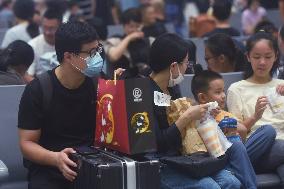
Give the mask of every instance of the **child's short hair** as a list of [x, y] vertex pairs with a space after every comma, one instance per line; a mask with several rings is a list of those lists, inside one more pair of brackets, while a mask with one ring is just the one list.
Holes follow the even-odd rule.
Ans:
[[209, 85], [210, 82], [217, 79], [223, 79], [223, 78], [219, 73], [212, 71], [208, 70], [204, 70], [200, 69], [199, 70], [195, 70], [195, 74], [193, 78], [192, 77], [191, 88], [192, 94], [193, 94], [196, 101], [198, 101], [198, 93], [202, 92], [206, 93], [208, 91]]

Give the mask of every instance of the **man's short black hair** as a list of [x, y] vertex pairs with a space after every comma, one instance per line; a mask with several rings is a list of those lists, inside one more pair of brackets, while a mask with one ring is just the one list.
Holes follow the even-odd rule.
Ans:
[[209, 89], [210, 82], [217, 79], [223, 79], [221, 75], [218, 73], [213, 71], [207, 70], [201, 70], [203, 69], [196, 71], [196, 73], [193, 78], [191, 84], [191, 90], [194, 97], [197, 102], [198, 100], [198, 94], [202, 92], [203, 93], [207, 93]]
[[13, 6], [13, 11], [16, 17], [24, 20], [28, 20], [32, 18], [34, 18], [33, 17], [35, 10], [35, 5], [33, 1], [34, 0], [16, 0]]
[[217, 20], [224, 21], [228, 19], [229, 19], [231, 12], [232, 4], [230, 0], [215, 0], [213, 6], [213, 15]]
[[130, 23], [132, 21], [139, 23], [143, 22], [142, 21], [141, 10], [140, 12], [139, 8], [130, 8], [128, 9], [122, 13], [121, 17], [121, 21], [123, 25]]
[[80, 51], [83, 45], [94, 41], [98, 40], [98, 36], [94, 28], [87, 23], [78, 21], [69, 21], [71, 22], [63, 23], [57, 30], [55, 36], [55, 48], [57, 56], [57, 58], [60, 63], [63, 61], [64, 55], [65, 52], [69, 52], [71, 53], [78, 54]]
[[57, 19], [61, 24], [63, 17], [63, 16], [61, 12], [56, 9], [52, 8], [50, 8], [46, 10], [43, 16], [44, 18], [51, 19]]

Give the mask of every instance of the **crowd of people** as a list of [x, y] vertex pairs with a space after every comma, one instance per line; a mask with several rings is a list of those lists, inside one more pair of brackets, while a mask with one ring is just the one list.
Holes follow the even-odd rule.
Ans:
[[[79, 166], [67, 156], [75, 151], [72, 147], [90, 145], [94, 142], [97, 78], [112, 73], [116, 70], [125, 78], [139, 77], [148, 78], [151, 84], [151, 90], [170, 95], [173, 100], [181, 97], [178, 85], [184, 80], [184, 74], [194, 74], [190, 88], [197, 104], [191, 106], [172, 124], [168, 124], [166, 107], [156, 105], [153, 101], [153, 111], [156, 122], [154, 126], [157, 143], [157, 151], [153, 154], [147, 154], [148, 159], [181, 154], [182, 142], [186, 128], [192, 122], [203, 119], [208, 109], [208, 103], [215, 101], [220, 105], [217, 111], [225, 110], [233, 114], [238, 121], [237, 130], [243, 140], [232, 142], [232, 146], [226, 151], [228, 161], [226, 166], [215, 174], [197, 179], [167, 166], [162, 167], [160, 184], [162, 189], [197, 188], [223, 189], [236, 188], [257, 189], [256, 173], [275, 171], [284, 163], [284, 111], [275, 114], [269, 106], [269, 100], [265, 92], [272, 91], [284, 97], [284, 71], [283, 67], [284, 39], [284, 26], [278, 28], [267, 19], [267, 11], [261, 6], [269, 6], [259, 0], [227, 0], [173, 1], [152, 0], [136, 2], [101, 0], [94, 1], [94, 17], [85, 17], [84, 10], [76, 0], [63, 1], [53, 0], [2, 0], [0, 10], [0, 25], [8, 28], [1, 44], [0, 59], [0, 85], [16, 85], [27, 84], [20, 102], [18, 117], [19, 143], [24, 159], [24, 165], [28, 170], [29, 189], [41, 188], [55, 189], [70, 188], [77, 175], [73, 168]], [[189, 11], [201, 13], [189, 19], [191, 37], [203, 37], [205, 46], [204, 50], [207, 69], [203, 70], [196, 60], [197, 48], [191, 39], [182, 37], [180, 32], [185, 20], [182, 13], [183, 7], [191, 7]], [[220, 73], [240, 71], [244, 73], [244, 79], [229, 86], [228, 93], [224, 88], [224, 81]], [[229, 20], [232, 11], [242, 11], [242, 29], [231, 26]], [[122, 24], [123, 34], [108, 37], [107, 28], [111, 24]], [[168, 21], [173, 23], [176, 33], [168, 33], [165, 25]], [[51, 95], [47, 105], [45, 99], [47, 86], [51, 89]], [[237, 40], [235, 36], [246, 36], [248, 40], [243, 41]], [[283, 172], [278, 172], [284, 186]], [[283, 2], [279, 0], [280, 13]], [[139, 6], [129, 8], [130, 4]], [[118, 2], [123, 6], [119, 7]]]

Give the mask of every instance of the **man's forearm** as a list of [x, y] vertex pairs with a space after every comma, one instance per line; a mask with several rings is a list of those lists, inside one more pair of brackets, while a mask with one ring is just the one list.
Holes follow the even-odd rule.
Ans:
[[23, 156], [29, 160], [42, 165], [54, 166], [55, 168], [57, 165], [57, 152], [50, 151], [42, 147], [36, 143], [29, 141], [25, 141], [20, 144], [23, 155]]

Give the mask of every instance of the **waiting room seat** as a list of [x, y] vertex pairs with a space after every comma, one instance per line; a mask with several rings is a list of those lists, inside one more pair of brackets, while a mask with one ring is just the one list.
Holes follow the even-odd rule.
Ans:
[[281, 27], [282, 23], [283, 24], [280, 13], [279, 9], [274, 9], [276, 10], [267, 10], [267, 19], [273, 23], [277, 28]]
[[278, 175], [274, 173], [267, 173], [265, 174], [261, 174], [257, 175], [257, 188], [260, 189], [281, 189], [280, 185], [281, 183], [281, 181]]
[[0, 189], [27, 189], [27, 185], [26, 178], [27, 174], [26, 170], [23, 166], [22, 161], [22, 155], [19, 148], [18, 139], [17, 123], [18, 111], [19, 102], [23, 92], [25, 85], [18, 86], [0, 86], [0, 159], [6, 164], [7, 168], [8, 166], [9, 176], [0, 182]]
[[235, 28], [239, 30], [240, 31], [242, 31], [242, 23], [241, 25], [242, 12], [237, 12], [232, 14], [231, 15], [229, 21], [230, 25]]
[[7, 166], [0, 160], [0, 183], [5, 180], [8, 176], [9, 175]]
[[207, 64], [204, 58], [205, 56], [205, 48], [204, 39], [202, 38], [190, 38], [190, 39], [196, 46], [196, 59], [198, 63], [202, 65], [203, 69], [206, 69], [207, 68]]
[[124, 35], [124, 33], [123, 26], [121, 25], [109, 25], [107, 26], [108, 36], [107, 35], [108, 39], [110, 37], [118, 35], [120, 36]]

